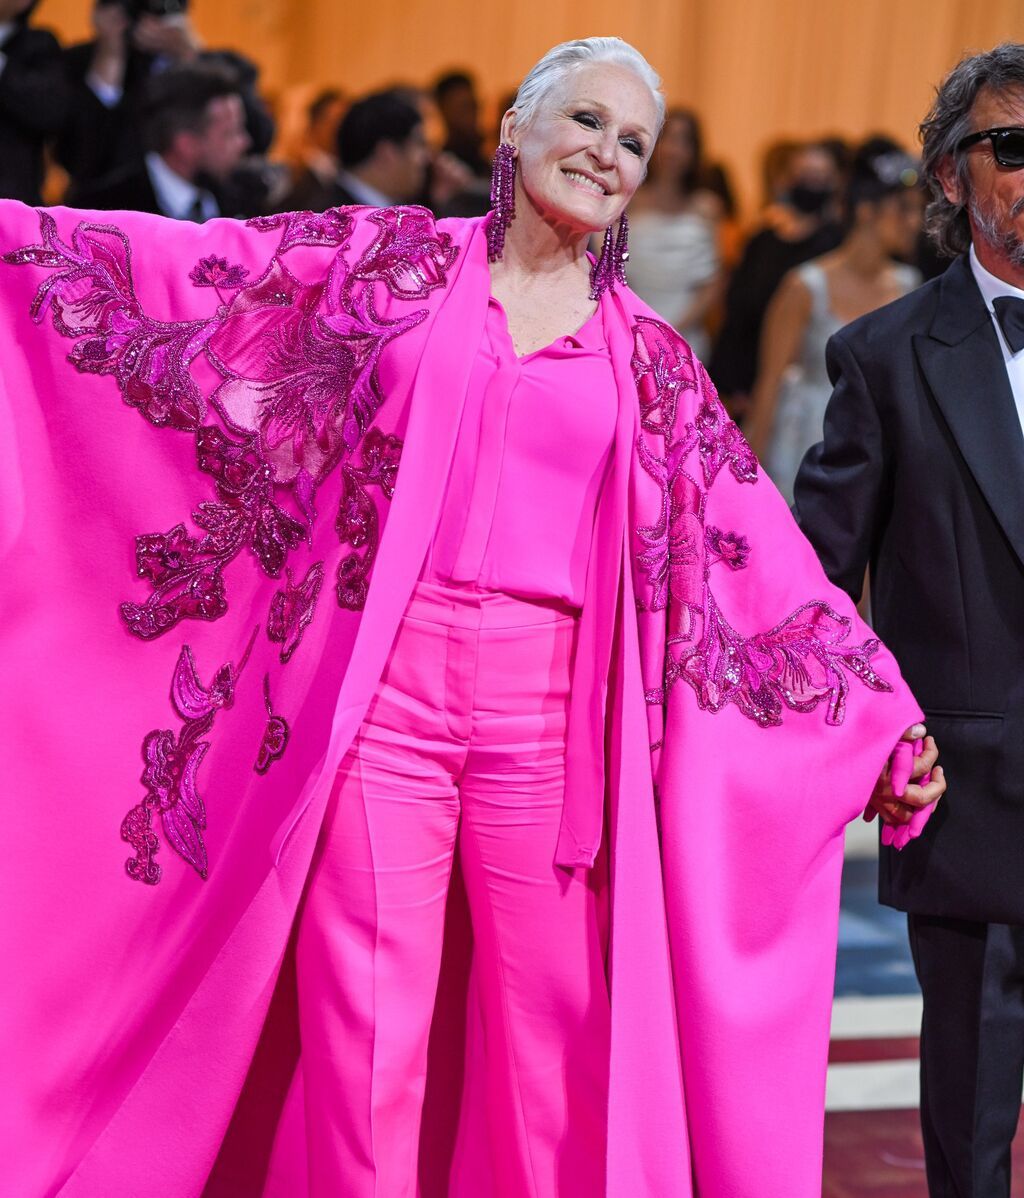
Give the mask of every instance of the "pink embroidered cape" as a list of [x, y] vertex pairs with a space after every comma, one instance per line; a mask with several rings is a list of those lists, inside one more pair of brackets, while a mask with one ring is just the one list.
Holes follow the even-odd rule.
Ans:
[[[305, 1190], [301, 1072], [289, 938], [332, 777], [378, 678], [436, 516], [489, 286], [479, 222], [435, 222], [423, 209], [351, 209], [194, 226], [141, 215], [34, 210], [0, 203], [0, 444], [5, 867], [0, 873], [0, 1055], [4, 1068], [0, 1193], [80, 1198], [139, 1193], [301, 1196]], [[825, 576], [686, 345], [627, 289], [604, 299], [618, 396], [616, 445], [598, 516], [574, 683], [560, 865], [587, 868], [605, 842], [611, 871], [609, 975], [613, 1016], [607, 1151], [608, 1194], [659, 1198], [810, 1198], [819, 1194], [824, 1087], [844, 824], [858, 813], [900, 732], [921, 715], [892, 661]], [[454, 960], [443, 979], [421, 1156], [423, 1195], [497, 1193], [460, 1085], [480, 1067], [466, 1014], [465, 960]]]

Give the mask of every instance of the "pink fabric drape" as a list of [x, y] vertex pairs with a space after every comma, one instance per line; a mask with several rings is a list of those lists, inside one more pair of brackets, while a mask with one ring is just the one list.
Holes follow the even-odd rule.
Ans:
[[[9, 202], [0, 205], [2, 505], [3, 776], [8, 859], [0, 881], [1, 1059], [5, 1061], [3, 1192], [96, 1197], [149, 1190], [183, 1194], [302, 1194], [305, 1183], [289, 936], [333, 776], [377, 683], [437, 518], [472, 360], [459, 349], [481, 338], [490, 283], [475, 222], [435, 222], [421, 210], [346, 210], [195, 227], [132, 214], [40, 213]], [[611, 470], [595, 528], [573, 685], [560, 862], [589, 864], [604, 841], [611, 872], [608, 1194], [810, 1198], [820, 1185], [822, 1107], [843, 823], [859, 811], [894, 741], [920, 713], [891, 660], [824, 575], [683, 343], [627, 291], [603, 302], [619, 405]], [[470, 1020], [461, 1076], [450, 1051], [427, 1082], [433, 1131], [453, 1132], [479, 1064]], [[443, 1135], [423, 1164], [424, 1194], [445, 1192]], [[455, 1028], [465, 1001], [457, 952], [443, 986]], [[457, 1158], [450, 1191], [471, 1193], [482, 1162]]]

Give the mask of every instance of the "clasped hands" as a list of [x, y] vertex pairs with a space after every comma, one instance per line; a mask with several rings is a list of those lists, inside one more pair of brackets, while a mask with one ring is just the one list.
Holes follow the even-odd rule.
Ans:
[[[877, 815], [889, 828], [900, 829], [909, 824], [918, 816], [918, 827], [909, 830], [912, 837], [923, 825], [926, 809], [934, 805], [946, 790], [946, 782], [942, 767], [936, 764], [939, 754], [934, 738], [928, 735], [923, 724], [915, 724], [907, 729], [878, 779], [863, 815], [864, 820], [870, 822]], [[909, 838], [905, 833], [894, 842], [901, 848]], [[883, 841], [893, 843], [893, 837], [883, 834]], [[907, 757], [911, 757], [908, 780]]]

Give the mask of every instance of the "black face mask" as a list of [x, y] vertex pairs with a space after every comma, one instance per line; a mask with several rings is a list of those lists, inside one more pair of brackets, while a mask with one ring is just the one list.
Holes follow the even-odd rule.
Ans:
[[795, 210], [806, 215], [818, 215], [834, 197], [835, 192], [833, 188], [798, 183], [791, 188], [788, 194], [788, 201]]

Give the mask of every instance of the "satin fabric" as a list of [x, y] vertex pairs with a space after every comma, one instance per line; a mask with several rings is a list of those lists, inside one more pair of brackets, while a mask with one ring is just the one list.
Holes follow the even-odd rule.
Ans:
[[[300, 1059], [289, 937], [334, 778], [379, 682], [439, 512], [472, 363], [460, 348], [482, 337], [490, 281], [478, 222], [440, 222], [417, 210], [351, 211], [183, 227], [139, 214], [39, 213], [0, 203], [0, 317], [7, 332], [0, 371], [3, 723], [20, 731], [1, 745], [9, 855], [0, 879], [0, 955], [19, 966], [4, 975], [0, 1051], [12, 1081], [3, 1090], [2, 1190], [99, 1198], [118, 1192], [301, 1195], [307, 1187]], [[753, 462], [687, 346], [627, 289], [601, 300], [617, 400], [614, 447], [594, 526], [566, 732], [566, 783], [556, 862], [589, 867], [607, 848], [610, 877], [607, 1193], [677, 1198], [815, 1198], [819, 1191], [824, 1087], [844, 823], [861, 810], [894, 742], [921, 714], [892, 660], [825, 577], [781, 499]], [[290, 527], [269, 511], [219, 574], [227, 607], [185, 616], [147, 641], [127, 632], [120, 603], [140, 606], [184, 556], [234, 552], [234, 544], [189, 548], [204, 522], [228, 517], [217, 496], [251, 476], [244, 462], [267, 473], [299, 529], [280, 563], [265, 530]], [[186, 807], [173, 807], [178, 849], [158, 821], [160, 882], [150, 886], [128, 879], [118, 823], [152, 786], [170, 787], [157, 750], [215, 717], [191, 752]], [[466, 1084], [484, 1069], [472, 1024], [448, 1037], [428, 1068], [425, 1186], [449, 1173]], [[442, 968], [441, 989], [465, 1009], [467, 972]], [[471, 1190], [488, 1162], [460, 1156], [458, 1182]], [[197, 841], [195, 789], [203, 798], [205, 881]], [[234, 460], [207, 428], [246, 448]]]
[[376, 694], [339, 770], [299, 919], [297, 964], [312, 1198], [342, 1194], [355, 1198], [413, 1198], [417, 1192], [419, 1130], [426, 1085], [429, 1034], [441, 962], [449, 879], [457, 857], [472, 926], [478, 1012], [486, 1073], [473, 1081], [493, 1170], [485, 1191], [497, 1198], [588, 1198], [603, 1191], [609, 1013], [597, 889], [584, 869], [567, 876], [553, 865], [564, 783], [564, 742], [575, 619], [564, 611], [496, 594], [417, 583]]
[[616, 413], [614, 383], [600, 309], [575, 333], [522, 357], [516, 355], [502, 307], [493, 297], [489, 302], [483, 338], [470, 379], [445, 496], [422, 576], [441, 582], [468, 583], [509, 595], [558, 599], [578, 609], [583, 605], [595, 513], [612, 443]]

